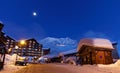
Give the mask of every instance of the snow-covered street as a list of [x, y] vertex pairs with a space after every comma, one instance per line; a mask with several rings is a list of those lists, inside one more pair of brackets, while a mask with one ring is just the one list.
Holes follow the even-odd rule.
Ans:
[[[120, 60], [116, 60], [118, 61], [112, 64], [106, 65], [101, 64], [93, 65], [84, 65], [80, 66], [82, 65], [76, 65], [78, 66], [74, 65], [61, 63], [56, 63], [42, 64], [38, 64], [28, 65], [27, 67], [25, 66], [15, 66], [14, 63], [16, 56], [14, 55], [6, 55], [5, 61], [5, 65], [3, 70], [0, 71], [0, 73], [24, 73], [22, 72], [26, 70], [26, 73], [33, 73], [35, 69], [36, 71], [36, 73], [41, 73], [39, 72], [44, 73], [44, 72], [48, 73], [52, 73], [55, 72], [53, 73], [58, 73], [58, 71], [61, 73], [61, 72], [64, 73], [120, 73]], [[64, 70], [66, 71], [63, 71]]]
[[3, 70], [0, 71], [0, 73], [14, 73], [18, 70], [23, 68], [27, 66], [21, 66], [9, 65], [5, 65]]
[[[28, 72], [33, 73], [35, 69], [36, 71], [36, 73], [42, 73], [47, 72], [51, 73], [55, 72], [53, 73], [58, 73], [58, 71], [64, 73], [68, 72], [69, 73], [120, 73], [120, 61], [119, 59], [116, 63], [107, 65], [100, 64], [96, 65], [84, 65], [80, 66], [82, 65], [75, 66], [77, 65], [64, 64], [58, 63], [44, 64], [38, 64], [28, 65], [27, 67], [25, 66], [21, 66], [9, 65], [5, 65], [3, 70], [1, 71], [0, 72], [1, 73], [25, 73], [22, 71], [26, 71], [26, 73], [30, 73]], [[63, 69], [65, 70], [67, 71], [63, 71]]]
[[105, 65], [99, 65], [101, 64], [97, 65], [84, 65], [80, 66], [79, 64], [79, 66], [67, 64], [53, 63], [55, 64], [34, 64], [20, 70], [15, 73], [59, 73], [57, 72], [62, 73], [120, 73], [120, 67], [116, 66], [117, 67], [113, 66], [115, 67], [110, 66], [110, 68], [108, 64], [107, 66]]
[[27, 67], [25, 66], [15, 66], [16, 54], [10, 55], [6, 54], [4, 66], [3, 70], [0, 71], [0, 73], [13, 73], [22, 68]]
[[[66, 68], [66, 69], [71, 71], [73, 73], [120, 73], [120, 67], [109, 67], [109, 65], [105, 66], [107, 65], [85, 65], [81, 66], [67, 65], [56, 65], [58, 66]], [[101, 66], [103, 67], [100, 67]]]

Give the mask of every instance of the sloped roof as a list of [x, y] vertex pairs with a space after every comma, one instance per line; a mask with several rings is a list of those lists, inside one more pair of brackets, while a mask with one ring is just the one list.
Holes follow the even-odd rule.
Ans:
[[85, 38], [81, 40], [80, 41], [78, 45], [77, 51], [79, 51], [83, 45], [86, 46], [90, 46], [103, 48], [108, 49], [114, 49], [111, 42], [107, 39], [97, 38]]
[[59, 54], [61, 56], [73, 53], [76, 53], [78, 51], [75, 49], [73, 49], [68, 51], [62, 52]]

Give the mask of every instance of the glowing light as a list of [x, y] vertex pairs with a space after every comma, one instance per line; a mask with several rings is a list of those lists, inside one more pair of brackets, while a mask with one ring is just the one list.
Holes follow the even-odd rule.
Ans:
[[33, 12], [33, 16], [37, 16], [37, 13], [35, 12]]
[[21, 40], [20, 43], [22, 45], [26, 44], [25, 43], [25, 40]]

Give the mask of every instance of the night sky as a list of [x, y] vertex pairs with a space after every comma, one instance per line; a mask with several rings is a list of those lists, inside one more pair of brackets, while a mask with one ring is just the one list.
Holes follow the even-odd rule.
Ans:
[[[38, 40], [40, 40], [46, 37], [55, 37], [60, 38], [69, 37], [78, 41], [80, 38], [91, 37], [96, 37], [107, 38], [111, 40], [112, 41], [119, 41], [120, 39], [120, 1], [118, 0], [0, 0], [0, 21], [1, 21], [5, 24], [4, 29], [3, 29], [6, 34], [16, 39], [17, 40], [21, 39], [34, 38]], [[35, 12], [38, 14], [35, 16], [31, 13]]]

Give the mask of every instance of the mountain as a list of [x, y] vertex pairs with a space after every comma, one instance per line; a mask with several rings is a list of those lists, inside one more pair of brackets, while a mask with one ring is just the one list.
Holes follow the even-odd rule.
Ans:
[[61, 52], [67, 51], [70, 50], [78, 48], [77, 47], [77, 41], [69, 38], [68, 37], [66, 38], [58, 38], [49, 37], [45, 38], [39, 41], [39, 43], [43, 44], [43, 48], [50, 48], [51, 50], [50, 54], [52, 54], [56, 55], [60, 53]]

